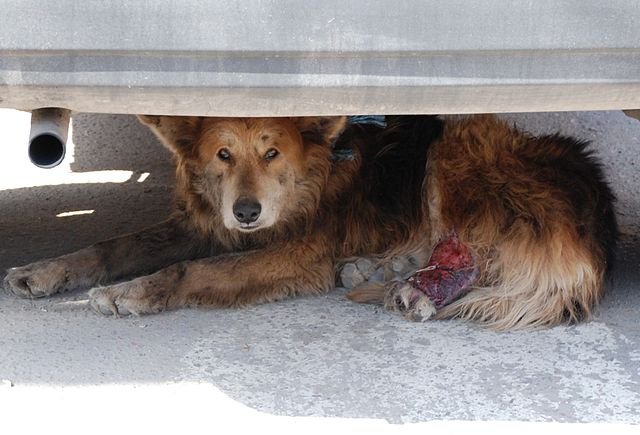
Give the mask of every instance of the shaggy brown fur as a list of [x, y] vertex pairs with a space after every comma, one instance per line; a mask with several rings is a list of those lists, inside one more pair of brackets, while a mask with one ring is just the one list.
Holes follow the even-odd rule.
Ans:
[[[384, 260], [399, 255], [411, 255], [425, 264], [435, 243], [452, 230], [473, 251], [480, 275], [469, 294], [438, 312], [438, 318], [456, 317], [477, 320], [499, 329], [546, 326], [586, 319], [602, 294], [604, 274], [609, 263], [616, 232], [611, 193], [598, 166], [583, 142], [559, 136], [530, 137], [489, 115], [443, 121], [431, 116], [387, 117], [388, 127], [382, 130], [372, 126], [347, 126], [345, 117], [242, 119], [140, 116], [175, 155], [177, 163], [177, 209], [170, 220], [142, 232], [101, 243], [69, 255], [9, 270], [4, 287], [22, 297], [36, 297], [132, 279], [90, 291], [92, 306], [101, 313], [118, 315], [151, 313], [186, 306], [234, 307], [271, 301], [302, 294], [318, 294], [334, 288], [336, 270], [348, 257], [371, 256]], [[383, 301], [387, 286], [365, 286], [352, 292], [350, 298], [359, 302]], [[354, 159], [335, 160], [335, 153], [346, 149]]]

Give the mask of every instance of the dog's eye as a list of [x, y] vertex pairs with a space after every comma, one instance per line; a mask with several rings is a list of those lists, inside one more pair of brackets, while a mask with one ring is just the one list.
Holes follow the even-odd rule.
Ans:
[[264, 159], [268, 161], [272, 160], [279, 155], [279, 151], [275, 149], [272, 148], [267, 151], [264, 156]]
[[223, 161], [229, 161], [231, 157], [231, 156], [228, 150], [224, 148], [223, 148], [219, 150], [217, 154], [218, 158]]

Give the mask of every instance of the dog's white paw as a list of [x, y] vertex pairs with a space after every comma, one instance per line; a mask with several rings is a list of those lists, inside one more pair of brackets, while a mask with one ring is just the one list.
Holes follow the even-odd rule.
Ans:
[[435, 315], [437, 310], [432, 300], [420, 291], [415, 289], [408, 283], [401, 281], [393, 281], [388, 284], [384, 299], [385, 308], [400, 313], [406, 319], [421, 322], [428, 320]]
[[411, 254], [406, 256], [399, 256], [384, 260], [365, 258], [359, 258], [344, 263], [339, 273], [339, 278], [336, 284], [347, 289], [352, 289], [364, 282], [383, 282], [398, 279], [404, 279], [415, 271], [418, 267], [418, 259]]
[[338, 285], [348, 289], [351, 289], [366, 281], [370, 280], [376, 272], [376, 268], [371, 260], [364, 258], [360, 258], [352, 262], [345, 263], [340, 271]]

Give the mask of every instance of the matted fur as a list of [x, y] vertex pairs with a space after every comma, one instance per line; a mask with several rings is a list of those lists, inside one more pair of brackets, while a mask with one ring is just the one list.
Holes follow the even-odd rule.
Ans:
[[[10, 270], [4, 286], [19, 296], [34, 297], [121, 281], [89, 292], [95, 310], [118, 315], [150, 313], [185, 306], [235, 307], [304, 294], [317, 294], [334, 288], [336, 271], [346, 259], [365, 255], [384, 261], [407, 254], [426, 262], [435, 243], [453, 229], [471, 249], [481, 274], [475, 286], [465, 297], [439, 311], [436, 317], [473, 319], [498, 329], [548, 326], [587, 319], [600, 297], [616, 234], [612, 194], [603, 177], [601, 169], [583, 142], [560, 136], [533, 137], [518, 131], [491, 115], [442, 120], [431, 116], [389, 116], [385, 130], [372, 126], [347, 126], [345, 117], [228, 119], [216, 118], [141, 116], [141, 121], [149, 126], [177, 157], [176, 211], [171, 219], [143, 232], [100, 243], [69, 255]], [[382, 303], [387, 286], [368, 282], [348, 295], [354, 301]], [[241, 198], [263, 206], [255, 223], [239, 223], [236, 209]], [[333, 159], [339, 149], [354, 158]]]

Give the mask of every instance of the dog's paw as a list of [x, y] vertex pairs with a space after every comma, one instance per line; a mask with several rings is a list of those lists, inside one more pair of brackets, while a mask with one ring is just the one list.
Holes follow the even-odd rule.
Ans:
[[166, 307], [167, 299], [166, 295], [156, 294], [149, 291], [145, 286], [146, 281], [142, 279], [138, 279], [131, 281], [111, 286], [101, 287], [95, 288], [89, 291], [89, 298], [90, 304], [94, 311], [107, 316], [122, 317], [133, 315], [141, 315], [162, 312]]
[[414, 321], [423, 322], [434, 316], [437, 310], [432, 300], [424, 294], [407, 283], [402, 281], [393, 281], [388, 283], [386, 292], [384, 298], [384, 305], [386, 309], [400, 313], [405, 319]]
[[88, 294], [91, 308], [96, 312], [103, 315], [116, 317], [125, 316], [131, 314], [123, 300], [120, 299], [125, 295], [125, 291], [118, 288], [120, 286], [112, 286], [108, 287], [102, 287], [91, 289]]
[[374, 264], [369, 259], [361, 258], [354, 261], [345, 263], [340, 270], [339, 275], [339, 280], [336, 284], [347, 289], [351, 289], [366, 281], [369, 281], [371, 277], [375, 272]]
[[32, 299], [43, 297], [70, 290], [70, 284], [68, 275], [68, 269], [64, 261], [47, 260], [20, 267], [9, 269], [3, 283], [4, 289], [9, 292], [19, 297]]
[[348, 289], [352, 289], [365, 282], [386, 282], [392, 280], [396, 280], [405, 279], [417, 270], [420, 261], [416, 255], [405, 255], [385, 259], [365, 258], [356, 258], [344, 263], [339, 271], [338, 278], [335, 285]]

